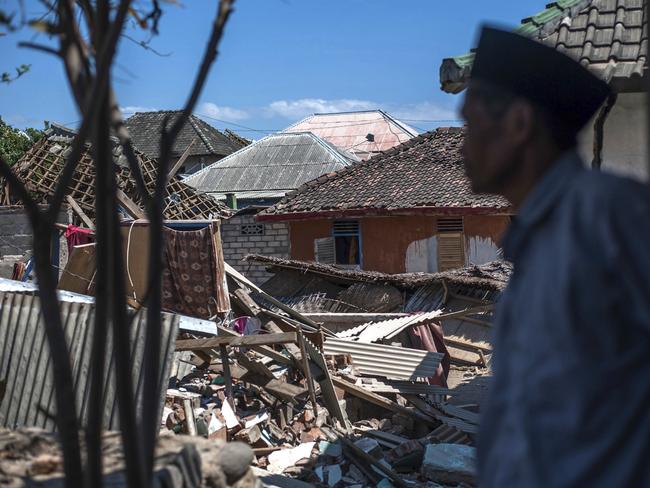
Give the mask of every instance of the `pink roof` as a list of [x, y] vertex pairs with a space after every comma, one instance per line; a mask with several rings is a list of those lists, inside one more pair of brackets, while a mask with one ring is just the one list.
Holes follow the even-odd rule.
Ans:
[[[287, 128], [284, 132], [311, 132], [324, 139], [338, 148], [353, 153], [363, 161], [376, 154], [392, 148], [414, 137], [418, 134], [416, 130], [397, 120], [381, 110], [370, 111], [318, 114], [312, 115]], [[365, 138], [369, 134], [374, 134], [374, 141], [370, 142]]]

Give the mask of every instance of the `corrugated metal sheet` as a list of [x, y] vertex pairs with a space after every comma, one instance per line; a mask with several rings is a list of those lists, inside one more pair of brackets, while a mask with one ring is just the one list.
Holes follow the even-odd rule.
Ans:
[[[38, 297], [24, 290], [20, 293], [0, 292], [0, 379], [4, 384], [4, 394], [0, 402], [0, 426], [10, 428], [32, 426], [54, 430], [53, 414], [55, 410], [55, 404], [50, 355], [40, 311], [40, 302]], [[70, 351], [76, 397], [76, 407], [84, 426], [87, 419], [88, 398], [90, 389], [90, 367], [95, 358], [91, 358], [95, 306], [87, 296], [85, 300], [61, 301], [61, 312]], [[132, 372], [137, 398], [141, 400], [143, 389], [143, 371], [142, 364], [146, 322], [144, 310], [140, 310], [132, 322], [131, 337], [133, 365]], [[105, 374], [105, 403], [104, 426], [110, 429], [119, 429], [114, 383], [115, 379], [115, 353], [111, 333], [107, 340], [107, 366]], [[169, 372], [179, 321], [178, 315], [164, 313], [161, 337], [163, 351], [160, 383], [162, 393], [166, 390]], [[146, 415], [158, 415], [147, 411]]]
[[[288, 133], [310, 131], [341, 149], [348, 150], [362, 159], [367, 159], [373, 155], [396, 146], [418, 135], [417, 131], [411, 127], [397, 120], [388, 114], [380, 110], [334, 113], [323, 113], [311, 115], [288, 128], [283, 132]], [[374, 137], [374, 141], [368, 141], [366, 136], [371, 133]]]
[[282, 190], [287, 191], [295, 189], [304, 183], [320, 176], [348, 166], [351, 161], [329, 144], [313, 134], [304, 132], [293, 134], [272, 134], [216, 162], [182, 181], [188, 185], [203, 192], [214, 193]]
[[323, 351], [325, 355], [349, 354], [356, 368], [363, 374], [379, 376], [390, 378], [414, 380], [418, 378], [426, 378], [434, 375], [442, 359], [442, 354], [413, 349], [376, 344], [368, 344], [340, 339], [327, 338], [324, 344]]
[[390, 340], [408, 327], [411, 326], [429, 323], [442, 313], [440, 310], [430, 312], [411, 315], [379, 322], [371, 322], [337, 333], [338, 338], [354, 338], [357, 342], [372, 343], [382, 339]]

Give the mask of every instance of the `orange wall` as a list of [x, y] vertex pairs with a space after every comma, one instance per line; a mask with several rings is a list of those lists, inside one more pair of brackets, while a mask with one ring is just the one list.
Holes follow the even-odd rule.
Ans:
[[400, 273], [405, 271], [405, 262], [406, 250], [411, 242], [429, 237], [435, 234], [435, 217], [427, 216], [401, 216], [399, 217], [381, 217], [361, 219], [361, 225], [363, 269], [391, 273]]
[[314, 251], [314, 240], [318, 238], [330, 237], [332, 233], [332, 221], [328, 220], [312, 220], [306, 221], [291, 222], [289, 226], [290, 230], [290, 254], [292, 259], [311, 261], [315, 260]]
[[[434, 236], [436, 232], [436, 216], [397, 216], [395, 217], [379, 217], [359, 218], [362, 244], [363, 269], [392, 273], [405, 273], [405, 261], [407, 248], [412, 242]], [[314, 261], [314, 239], [331, 236], [332, 220], [319, 220], [297, 221], [290, 223], [291, 259]], [[489, 237], [497, 244], [510, 219], [506, 216], [465, 216], [464, 220], [465, 236], [474, 236]]]
[[466, 236], [471, 236], [490, 237], [496, 245], [500, 245], [503, 234], [510, 223], [511, 216], [483, 216], [471, 215], [464, 218], [464, 228]]

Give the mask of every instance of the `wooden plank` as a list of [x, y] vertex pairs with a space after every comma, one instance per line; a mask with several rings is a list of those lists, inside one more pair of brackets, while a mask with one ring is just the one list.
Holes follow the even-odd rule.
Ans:
[[349, 430], [350, 426], [346, 413], [341, 406], [336, 395], [334, 387], [333, 379], [330, 374], [322, 354], [310, 341], [304, 339], [304, 345], [307, 353], [317, 369], [319, 374], [316, 378], [321, 388], [321, 392], [327, 408], [330, 414], [337, 419], [344, 429]]
[[298, 340], [295, 332], [288, 333], [240, 336], [220, 336], [212, 338], [202, 339], [193, 339], [181, 340], [176, 342], [176, 351], [208, 350], [218, 348], [221, 346], [243, 346], [266, 345], [294, 343]]
[[129, 215], [135, 219], [143, 219], [146, 217], [144, 211], [119, 188], [116, 191], [116, 196], [118, 201], [122, 207], [126, 210]]
[[477, 425], [479, 424], [480, 416], [476, 413], [454, 405], [445, 403], [443, 404], [439, 404], [438, 408], [447, 414]]
[[[270, 358], [277, 362], [281, 364], [289, 365], [293, 365], [293, 361], [288, 357], [266, 346], [261, 346], [250, 346], [250, 349], [260, 354]], [[221, 326], [217, 326], [218, 334], [227, 336], [236, 337], [240, 337], [237, 333], [231, 330]]]
[[314, 415], [318, 415], [318, 405], [316, 401], [315, 390], [309, 364], [308, 356], [306, 352], [305, 344], [303, 335], [301, 330], [298, 330], [298, 341], [300, 349], [302, 362], [303, 371], [307, 385], [310, 397], [311, 402], [313, 407], [313, 411]]
[[404, 488], [410, 486], [403, 481], [401, 476], [373, 457], [358, 447], [348, 439], [342, 436], [340, 439], [344, 445], [363, 461], [373, 466], [384, 474], [395, 485]]
[[197, 137], [194, 137], [181, 156], [171, 169], [168, 174], [168, 180], [175, 176], [179, 169], [183, 165], [190, 153], [190, 151], [193, 145], [197, 141]]
[[66, 200], [72, 209], [81, 219], [84, 223], [89, 229], [94, 230], [95, 228], [93, 221], [90, 219], [77, 203], [71, 195], [66, 195]]
[[249, 280], [227, 263], [225, 265], [227, 274], [240, 283], [246, 286], [260, 294], [264, 298], [285, 312], [293, 318], [304, 324], [306, 324], [318, 330], [319, 328], [319, 324], [301, 314], [268, 294]]
[[492, 354], [492, 349], [490, 348], [478, 345], [470, 341], [463, 340], [459, 338], [451, 336], [444, 337], [444, 342], [462, 349], [466, 349], [472, 352], [476, 352], [478, 355], [478, 351], [482, 351], [488, 354]]
[[363, 434], [377, 439], [382, 440], [390, 444], [395, 447], [410, 440], [408, 438], [382, 431], [373, 429], [369, 427], [361, 427], [355, 426], [354, 430]]
[[382, 396], [366, 390], [349, 382], [337, 377], [332, 377], [332, 381], [334, 385], [355, 396], [362, 399], [391, 411], [407, 415], [430, 426], [437, 426], [439, 423], [427, 415], [418, 411], [404, 407]]
[[94, 295], [94, 287], [93, 280], [96, 269], [96, 252], [95, 244], [91, 243], [74, 247], [61, 276], [57, 288], [86, 295]]
[[233, 390], [232, 378], [231, 374], [227, 348], [225, 345], [221, 345], [219, 349], [222, 363], [224, 376], [225, 380], [226, 398], [229, 403], [234, 407]]

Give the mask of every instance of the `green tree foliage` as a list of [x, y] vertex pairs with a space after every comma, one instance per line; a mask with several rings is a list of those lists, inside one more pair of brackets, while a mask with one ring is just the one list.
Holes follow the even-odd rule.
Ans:
[[[0, 155], [12, 165], [35, 143], [43, 137], [45, 131], [33, 128], [28, 128], [23, 131], [13, 127], [3, 121], [0, 116]], [[49, 124], [45, 121], [45, 130]]]

